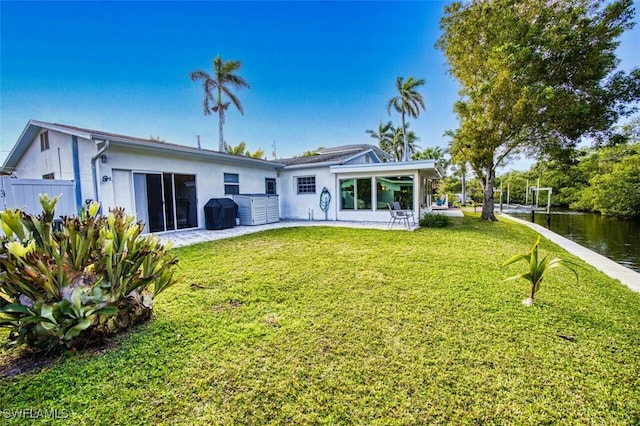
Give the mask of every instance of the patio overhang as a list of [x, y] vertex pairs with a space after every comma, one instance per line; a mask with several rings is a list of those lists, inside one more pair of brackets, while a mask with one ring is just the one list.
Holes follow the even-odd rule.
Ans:
[[330, 167], [330, 172], [335, 174], [352, 173], [374, 174], [379, 175], [405, 173], [413, 173], [417, 172], [422, 176], [428, 179], [438, 179], [442, 177], [441, 171], [434, 160], [420, 160], [416, 161], [377, 163], [351, 164], [347, 165], [335, 165]]

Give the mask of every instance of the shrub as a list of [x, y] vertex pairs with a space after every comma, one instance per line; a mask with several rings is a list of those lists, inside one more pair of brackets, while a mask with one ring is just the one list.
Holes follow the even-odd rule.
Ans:
[[74, 349], [101, 342], [106, 337], [149, 319], [151, 315], [153, 296], [158, 294], [174, 282], [173, 273], [178, 261], [176, 257], [167, 253], [169, 247], [162, 245], [154, 236], [140, 237], [144, 226], [121, 208], [111, 209], [107, 215], [98, 215], [99, 205], [94, 202], [82, 209], [80, 216], [63, 217], [60, 229], [54, 231], [53, 222], [55, 205], [58, 197], [50, 199], [46, 194], [39, 199], [43, 209], [42, 215], [28, 214], [20, 210], [7, 210], [0, 213], [0, 222], [5, 235], [0, 238], [0, 327], [9, 328], [9, 339], [15, 343], [26, 343], [30, 349]]
[[450, 218], [447, 216], [442, 214], [426, 213], [420, 218], [419, 225], [423, 227], [447, 227], [450, 223]]

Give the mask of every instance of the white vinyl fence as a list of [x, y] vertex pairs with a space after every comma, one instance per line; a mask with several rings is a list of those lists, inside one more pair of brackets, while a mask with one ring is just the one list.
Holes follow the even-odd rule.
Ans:
[[28, 213], [39, 214], [42, 210], [39, 200], [39, 194], [48, 194], [50, 198], [60, 195], [59, 199], [56, 206], [55, 216], [58, 217], [65, 215], [77, 215], [77, 209], [75, 203], [75, 185], [73, 181], [60, 180], [32, 179], [17, 179], [2, 175], [1, 179], [0, 196], [1, 200], [0, 205], [0, 210], [20, 208]]

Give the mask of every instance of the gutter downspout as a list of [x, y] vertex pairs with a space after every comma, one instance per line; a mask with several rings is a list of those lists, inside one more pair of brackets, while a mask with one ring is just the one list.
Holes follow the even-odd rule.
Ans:
[[73, 169], [73, 173], [75, 184], [75, 191], [76, 211], [80, 212], [83, 204], [81, 182], [80, 165], [80, 161], [78, 143], [78, 137], [74, 135], [72, 137], [72, 153]]
[[95, 201], [99, 202], [98, 189], [97, 177], [96, 166], [96, 162], [101, 155], [109, 148], [110, 140], [104, 140], [105, 144], [91, 159], [92, 180], [93, 184], [94, 195]]
[[7, 210], [6, 196], [5, 185], [5, 176], [1, 176], [0, 179], [2, 188], [1, 190], [1, 194], [0, 194], [3, 201], [3, 210]]

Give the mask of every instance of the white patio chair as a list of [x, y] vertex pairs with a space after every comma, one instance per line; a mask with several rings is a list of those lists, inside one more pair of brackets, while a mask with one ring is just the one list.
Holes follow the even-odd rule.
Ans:
[[402, 209], [400, 204], [398, 201], [394, 201], [393, 204], [393, 210], [397, 212], [402, 212], [407, 218], [408, 220], [409, 216], [412, 220], [414, 225], [416, 224], [415, 219], [414, 212], [411, 210], [406, 210]]
[[397, 211], [392, 208], [390, 204], [386, 203], [391, 216], [391, 218], [388, 225], [388, 228], [390, 228], [397, 222], [399, 222], [404, 221], [406, 225], [407, 229], [409, 229], [409, 216], [406, 215], [404, 211]]

